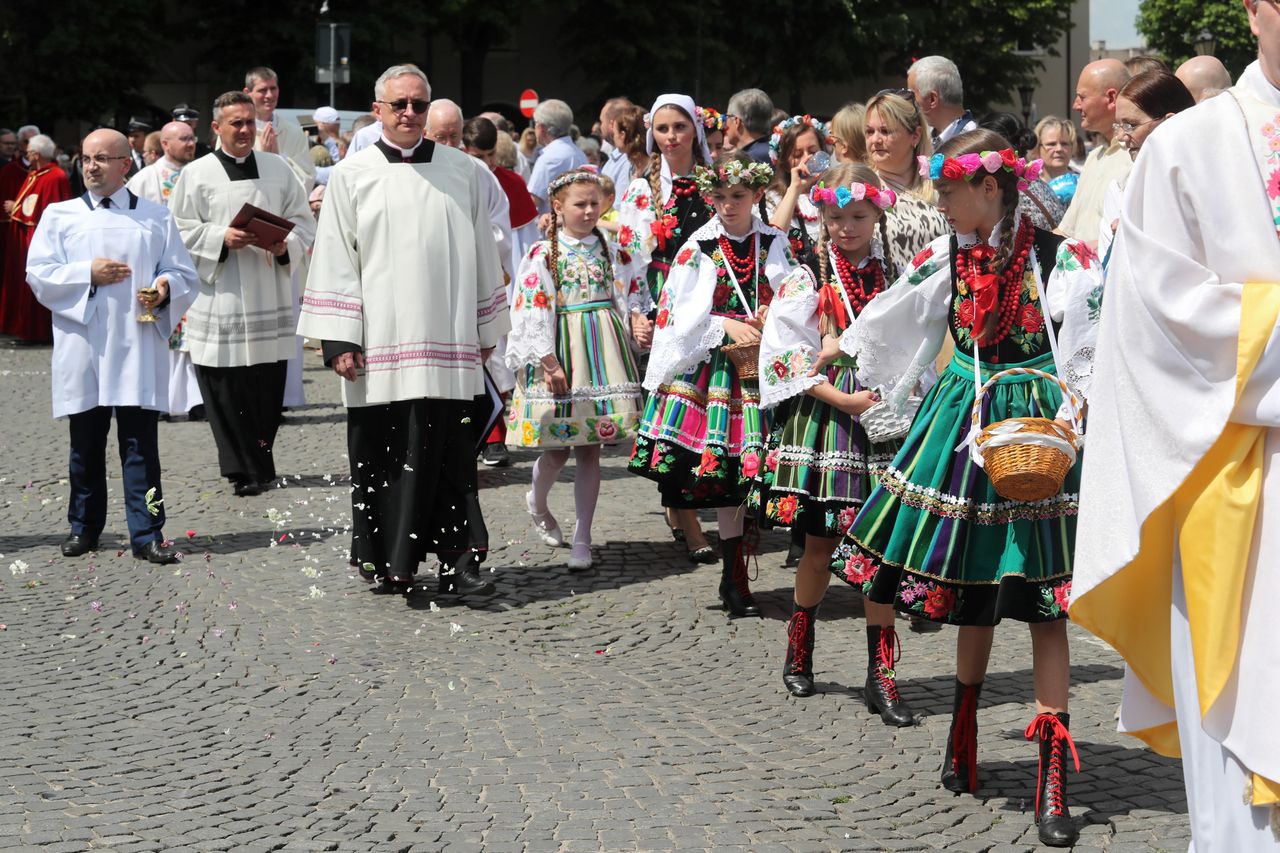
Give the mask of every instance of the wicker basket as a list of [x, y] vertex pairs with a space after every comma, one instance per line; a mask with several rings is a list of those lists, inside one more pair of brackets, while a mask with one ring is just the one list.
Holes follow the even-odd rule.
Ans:
[[760, 346], [758, 341], [746, 343], [728, 344], [721, 347], [722, 352], [729, 357], [736, 369], [740, 379], [758, 380], [759, 376], [759, 354]]
[[889, 406], [888, 402], [883, 400], [872, 405], [859, 416], [859, 421], [867, 435], [870, 442], [874, 444], [898, 440], [906, 436], [922, 403], [922, 397], [912, 395], [907, 398], [902, 413], [895, 413]]
[[[1073, 447], [1079, 448], [1079, 407], [1070, 389], [1054, 374], [1028, 368], [1014, 368], [994, 374], [982, 387], [975, 401], [972, 413], [975, 429], [980, 425], [980, 405], [985, 394], [998, 379], [1007, 375], [1034, 374], [1055, 382], [1069, 401], [1076, 430], [1069, 429], [1048, 418], [1014, 418], [992, 424], [981, 430], [975, 442], [983, 459], [985, 470], [996, 492], [1007, 499], [1027, 503], [1045, 500], [1059, 493], [1063, 483], [1074, 462], [1068, 454], [1057, 448], [1016, 441], [1020, 437], [1046, 436], [1067, 442]], [[1015, 440], [1002, 442], [1000, 446], [986, 447], [1002, 425], [1016, 423], [1022, 427], [1014, 434], [1004, 433], [1002, 438]]]

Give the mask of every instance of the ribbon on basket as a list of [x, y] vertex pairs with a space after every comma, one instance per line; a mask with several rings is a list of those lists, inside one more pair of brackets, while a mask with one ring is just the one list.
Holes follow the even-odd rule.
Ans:
[[1016, 418], [1009, 423], [1010, 429], [990, 437], [985, 446], [996, 447], [1014, 444], [1026, 444], [1053, 447], [1065, 453], [1074, 464], [1078, 450], [1083, 444], [1084, 435], [1081, 417], [1082, 402], [1061, 378], [1062, 368], [1053, 322], [1048, 309], [1044, 283], [1040, 281], [1034, 246], [1027, 260], [1027, 268], [1032, 270], [1041, 298], [1037, 301], [1042, 314], [1057, 375], [1032, 368], [1010, 368], [997, 372], [984, 383], [981, 374], [981, 363], [978, 341], [974, 339], [973, 361], [975, 384], [975, 399], [971, 413], [971, 427], [966, 438], [954, 449], [958, 452], [967, 448], [973, 463], [984, 468], [983, 450], [977, 442], [983, 430], [981, 422], [981, 405], [986, 392], [1001, 378], [1014, 375], [1035, 375], [1054, 382], [1060, 389], [1068, 409], [1075, 437], [1073, 443], [1061, 438], [1062, 443], [1071, 444], [1069, 453], [1053, 443], [1053, 437], [1039, 434], [1034, 435], [1023, 432], [1020, 425], [1015, 428]]

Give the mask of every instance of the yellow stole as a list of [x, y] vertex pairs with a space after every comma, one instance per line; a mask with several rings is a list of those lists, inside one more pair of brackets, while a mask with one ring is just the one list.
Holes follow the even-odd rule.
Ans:
[[[1176, 541], [1181, 560], [1201, 714], [1205, 716], [1222, 693], [1234, 669], [1239, 648], [1243, 592], [1263, 481], [1263, 457], [1267, 428], [1227, 422], [1220, 436], [1173, 495], [1148, 517], [1142, 528], [1139, 553], [1127, 566], [1071, 604], [1070, 619], [1107, 641], [1123, 656], [1133, 672], [1156, 698], [1171, 708], [1174, 704], [1170, 651], [1173, 547]], [[1237, 355], [1237, 401], [1264, 350], [1280, 314], [1280, 284], [1253, 282], [1244, 285]], [[1176, 722], [1132, 733], [1163, 755], [1181, 755]], [[1280, 803], [1280, 783], [1253, 775], [1252, 798], [1254, 806]], [[1147, 602], [1140, 610], [1131, 605], [1137, 600]]]

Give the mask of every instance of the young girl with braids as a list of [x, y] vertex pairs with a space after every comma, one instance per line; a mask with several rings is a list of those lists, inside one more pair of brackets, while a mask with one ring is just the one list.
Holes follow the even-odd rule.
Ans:
[[[828, 169], [810, 192], [810, 199], [821, 215], [816, 271], [801, 265], [784, 280], [773, 302], [764, 329], [760, 353], [761, 401], [766, 408], [790, 400], [793, 411], [771, 446], [751, 501], [764, 524], [788, 526], [805, 533], [804, 550], [796, 575], [793, 614], [789, 623], [783, 683], [792, 695], [804, 697], [814, 694], [813, 667], [816, 611], [827, 590], [833, 552], [881, 473], [893, 458], [897, 444], [872, 445], [858, 417], [879, 398], [856, 381], [853, 358], [841, 357], [822, 373], [810, 376], [810, 368], [824, 346], [835, 353], [839, 337], [894, 275], [884, 258], [885, 218], [897, 199], [868, 166], [844, 164]], [[898, 693], [894, 671], [897, 642], [892, 605], [866, 601], [868, 664], [863, 698], [887, 725], [904, 726], [914, 723], [913, 715]]]
[[[1078, 834], [1067, 807], [1066, 770], [1076, 751], [1068, 729], [1069, 654], [1065, 621], [1070, 588], [1080, 466], [1073, 466], [1059, 494], [1031, 504], [1001, 497], [966, 447], [973, 433], [970, 413], [975, 397], [975, 367], [983, 378], [1013, 366], [1057, 373], [1041, 297], [1061, 238], [1037, 229], [1017, 214], [1019, 189], [1039, 175], [1039, 161], [1027, 165], [999, 135], [978, 129], [953, 138], [930, 158], [920, 158], [921, 173], [936, 182], [940, 208], [956, 233], [935, 240], [915, 258], [891, 288], [872, 301], [842, 338], [841, 350], [856, 359], [858, 379], [868, 388], [891, 388], [886, 399], [893, 406], [936, 356], [947, 334], [954, 340], [954, 358], [925, 398], [900, 449], [836, 550], [831, 570], [874, 601], [933, 621], [959, 625], [954, 709], [941, 773], [942, 786], [957, 793], [977, 791], [977, 709], [996, 624], [1007, 617], [1030, 624], [1037, 714], [1025, 734], [1040, 741], [1040, 763], [1035, 804], [1041, 842], [1055, 846], [1071, 845]], [[982, 424], [1018, 417], [1055, 417], [1063, 398], [1055, 381], [1023, 373], [999, 379], [982, 403]]]
[[739, 153], [721, 155], [712, 168], [699, 169], [699, 191], [710, 197], [717, 216], [692, 233], [679, 252], [659, 300], [653, 344], [643, 386], [650, 392], [629, 469], [658, 483], [665, 507], [717, 509], [723, 564], [719, 595], [731, 618], [761, 615], [749, 588], [743, 538], [746, 496], [763, 463], [767, 425], [760, 406], [757, 380], [742, 377], [724, 345], [759, 343], [760, 323], [778, 285], [794, 266], [784, 234], [757, 219], [754, 212], [773, 170]]
[[549, 193], [553, 214], [547, 239], [534, 244], [524, 258], [513, 283], [512, 322], [505, 359], [518, 378], [510, 410], [507, 443], [511, 446], [544, 450], [533, 466], [532, 489], [526, 496], [527, 509], [542, 540], [552, 546], [564, 545], [563, 535], [548, 508], [546, 499], [572, 448], [577, 465], [574, 483], [576, 523], [568, 565], [572, 570], [591, 567], [591, 527], [600, 488], [600, 446], [634, 436], [639, 419], [641, 398], [638, 370], [629, 341], [644, 331], [630, 328], [632, 314], [628, 299], [629, 269], [620, 263], [597, 226], [602, 204], [601, 177], [596, 173], [582, 168], [562, 174], [550, 182]]
[[[696, 185], [694, 171], [697, 166], [710, 164], [712, 156], [706, 142], [706, 130], [701, 111], [687, 95], [667, 94], [657, 97], [646, 117], [646, 147], [651, 159], [645, 172], [630, 184], [618, 205], [618, 244], [621, 251], [639, 265], [647, 265], [648, 296], [654, 303], [659, 299], [676, 253], [691, 235], [710, 220], [714, 212]], [[695, 511], [667, 506], [667, 521], [675, 540], [686, 542], [690, 559], [702, 563], [713, 563], [716, 558], [715, 551], [707, 543]], [[631, 298], [640, 298], [638, 283]]]

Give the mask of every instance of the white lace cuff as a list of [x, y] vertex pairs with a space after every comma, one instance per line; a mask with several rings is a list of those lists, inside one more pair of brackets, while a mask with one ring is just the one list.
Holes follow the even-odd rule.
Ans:
[[762, 357], [760, 367], [760, 382], [761, 405], [768, 408], [803, 393], [821, 383], [827, 381], [825, 375], [808, 376], [815, 359], [814, 351], [809, 346], [798, 346], [793, 348]]

